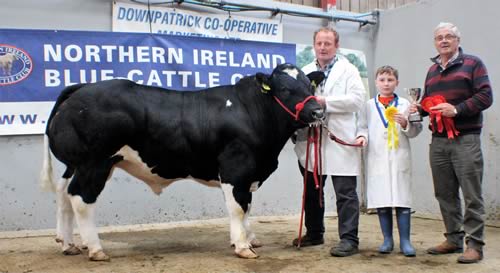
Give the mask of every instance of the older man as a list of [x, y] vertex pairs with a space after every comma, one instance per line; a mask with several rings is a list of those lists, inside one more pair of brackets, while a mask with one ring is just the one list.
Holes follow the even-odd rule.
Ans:
[[[431, 59], [434, 63], [429, 69], [425, 82], [425, 92], [423, 99], [431, 96], [436, 103], [427, 110], [432, 113], [429, 126], [432, 130], [432, 141], [430, 147], [430, 163], [433, 177], [435, 196], [439, 203], [446, 231], [445, 235], [446, 239], [443, 243], [427, 250], [429, 254], [437, 254], [459, 253], [463, 252], [463, 242], [464, 238], [468, 249], [456, 260], [461, 263], [475, 263], [483, 259], [484, 233], [484, 204], [482, 193], [483, 159], [480, 138], [483, 117], [482, 112], [492, 104], [492, 92], [486, 68], [482, 61], [477, 57], [463, 53], [460, 44], [461, 35], [457, 27], [450, 23], [441, 23], [434, 29], [434, 45], [438, 52], [437, 56]], [[449, 126], [440, 129], [439, 123], [447, 118], [451, 118], [456, 130]], [[462, 210], [459, 189], [461, 189], [464, 197], [465, 213], [462, 215]], [[416, 111], [416, 106], [409, 111]]]
[[[324, 222], [324, 207], [321, 203], [323, 196], [322, 188], [328, 175], [331, 176], [337, 200], [338, 226], [340, 242], [330, 250], [331, 255], [339, 257], [349, 256], [358, 252], [358, 245], [359, 203], [356, 188], [356, 176], [360, 174], [360, 152], [358, 148], [341, 145], [329, 139], [326, 129], [322, 133], [321, 165], [320, 169], [321, 187], [316, 187], [312, 173], [314, 169], [311, 159], [307, 167], [305, 163], [307, 147], [306, 140], [307, 129], [298, 132], [295, 150], [299, 160], [299, 167], [302, 174], [308, 173], [305, 207], [305, 225], [307, 230], [306, 234], [301, 242], [301, 246], [310, 246], [324, 243], [323, 235], [325, 231]], [[337, 31], [327, 27], [318, 30], [314, 34], [313, 39], [316, 58], [313, 62], [303, 68], [303, 72], [323, 71], [326, 78], [316, 90], [316, 94], [320, 102], [325, 108], [327, 128], [345, 141], [362, 144], [366, 139], [358, 134], [356, 113], [364, 106], [366, 92], [357, 69], [347, 59], [336, 54], [339, 46], [339, 35]], [[293, 244], [298, 246], [298, 239], [294, 239]], [[310, 154], [312, 159], [313, 149], [311, 144]]]

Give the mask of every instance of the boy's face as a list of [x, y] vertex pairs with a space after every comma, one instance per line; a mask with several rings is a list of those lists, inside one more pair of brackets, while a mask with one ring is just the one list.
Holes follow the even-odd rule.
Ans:
[[376, 86], [379, 92], [382, 96], [389, 96], [393, 95], [394, 92], [396, 87], [398, 86], [399, 82], [393, 74], [387, 73], [381, 73], [376, 76]]

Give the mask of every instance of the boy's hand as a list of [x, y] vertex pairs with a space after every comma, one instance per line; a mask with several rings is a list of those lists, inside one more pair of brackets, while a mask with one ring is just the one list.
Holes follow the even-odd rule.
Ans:
[[406, 128], [408, 124], [408, 121], [406, 116], [400, 113], [396, 113], [394, 116], [394, 120], [398, 123], [400, 124], [403, 129], [407, 129]]
[[417, 102], [413, 102], [410, 104], [409, 111], [410, 115], [411, 113], [415, 113], [418, 112], [418, 106]]
[[364, 136], [360, 136], [358, 137], [357, 137], [354, 144], [363, 146], [363, 147], [367, 145], [367, 141], [365, 137]]

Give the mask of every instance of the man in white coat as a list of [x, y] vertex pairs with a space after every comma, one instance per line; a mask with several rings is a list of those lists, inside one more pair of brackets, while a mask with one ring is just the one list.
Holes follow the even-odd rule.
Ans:
[[[301, 242], [301, 247], [324, 244], [323, 236], [325, 231], [324, 222], [324, 206], [320, 203], [323, 199], [323, 188], [327, 177], [331, 176], [337, 201], [338, 227], [340, 242], [330, 250], [331, 255], [339, 257], [349, 256], [358, 252], [359, 201], [356, 189], [356, 180], [361, 168], [360, 153], [359, 148], [338, 144], [329, 138], [327, 130], [322, 130], [322, 141], [320, 166], [322, 187], [316, 188], [312, 173], [314, 168], [312, 160], [310, 160], [307, 169], [305, 212], [305, 224], [307, 231]], [[366, 138], [358, 134], [357, 121], [357, 113], [364, 105], [366, 93], [358, 70], [345, 58], [336, 54], [339, 46], [339, 33], [332, 28], [325, 27], [316, 31], [313, 37], [316, 59], [302, 69], [306, 74], [315, 71], [323, 71], [326, 78], [316, 90], [317, 99], [325, 108], [327, 129], [344, 141], [355, 144], [364, 145]], [[295, 149], [299, 162], [300, 171], [304, 176], [306, 167], [307, 133], [308, 129], [298, 130]], [[313, 144], [311, 146], [309, 153], [313, 159]], [[298, 238], [293, 241], [293, 245], [298, 245]]]

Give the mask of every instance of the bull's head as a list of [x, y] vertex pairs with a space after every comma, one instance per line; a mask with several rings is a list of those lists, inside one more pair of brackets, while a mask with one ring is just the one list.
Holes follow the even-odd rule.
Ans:
[[260, 85], [262, 92], [272, 95], [277, 102], [286, 111], [297, 120], [305, 124], [316, 122], [324, 118], [324, 109], [319, 105], [314, 96], [314, 91], [324, 78], [324, 72], [313, 72], [306, 76], [303, 71], [291, 64], [281, 64], [275, 68], [270, 76], [261, 73], [257, 73], [256, 78]]

